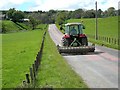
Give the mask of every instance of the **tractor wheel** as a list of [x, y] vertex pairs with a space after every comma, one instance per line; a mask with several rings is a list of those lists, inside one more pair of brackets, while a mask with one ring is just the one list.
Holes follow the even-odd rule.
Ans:
[[62, 41], [64, 47], [65, 46], [69, 46], [69, 44], [68, 40], [64, 38]]
[[84, 38], [82, 38], [82, 45], [88, 46], [88, 41], [86, 37]]

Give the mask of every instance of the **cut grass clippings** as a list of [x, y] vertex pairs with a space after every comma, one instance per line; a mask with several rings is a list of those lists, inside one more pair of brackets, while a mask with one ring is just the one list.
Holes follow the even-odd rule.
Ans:
[[64, 59], [58, 52], [56, 47], [52, 40], [51, 41], [50, 37], [48, 33], [46, 35], [45, 42], [44, 46], [42, 59], [38, 75], [37, 76], [36, 88], [50, 87], [55, 88], [87, 88], [87, 86], [83, 81], [81, 77], [76, 74]]

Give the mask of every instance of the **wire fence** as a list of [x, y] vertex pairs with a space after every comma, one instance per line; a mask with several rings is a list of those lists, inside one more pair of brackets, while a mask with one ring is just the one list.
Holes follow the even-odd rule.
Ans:
[[[116, 38], [103, 36], [98, 36], [98, 40], [106, 42], [110, 44], [119, 45], [120, 45], [120, 38]], [[95, 39], [95, 35], [91, 35], [87, 34], [88, 37], [94, 39]]]

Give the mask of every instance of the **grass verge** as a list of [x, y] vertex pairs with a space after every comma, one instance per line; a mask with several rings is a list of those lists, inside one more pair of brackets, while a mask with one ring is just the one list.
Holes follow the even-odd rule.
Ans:
[[22, 84], [22, 82], [25, 78], [25, 74], [29, 71], [29, 67], [31, 66], [35, 59], [37, 52], [39, 51], [42, 38], [44, 31], [45, 30], [32, 30], [34, 31], [22, 32], [6, 34], [3, 34], [2, 37], [2, 87], [5, 88], [14, 88]]
[[42, 60], [38, 75], [36, 84], [36, 88], [46, 87], [61, 88], [87, 88], [87, 86], [83, 81], [81, 77], [76, 74], [68, 64], [58, 52], [56, 47], [52, 40], [51, 39], [48, 33], [47, 32], [46, 36], [43, 52]]
[[120, 50], [120, 49], [119, 45], [114, 44], [110, 44], [106, 42], [101, 40], [97, 40], [90, 38], [89, 37], [88, 41], [99, 45], [108, 47]]

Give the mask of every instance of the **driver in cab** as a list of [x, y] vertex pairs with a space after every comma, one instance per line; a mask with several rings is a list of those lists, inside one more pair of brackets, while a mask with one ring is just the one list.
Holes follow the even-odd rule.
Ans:
[[76, 27], [72, 27], [70, 34], [71, 35], [76, 35], [77, 33], [76, 29], [74, 28]]

